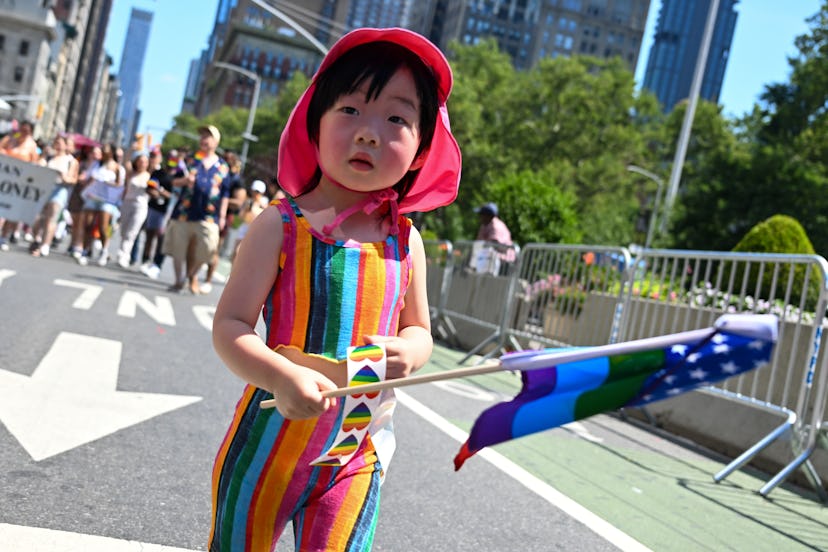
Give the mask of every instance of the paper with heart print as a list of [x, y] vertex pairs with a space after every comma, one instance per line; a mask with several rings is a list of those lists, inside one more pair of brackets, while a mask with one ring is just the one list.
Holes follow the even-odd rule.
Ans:
[[[342, 422], [329, 450], [311, 462], [312, 465], [325, 466], [343, 466], [354, 456], [367, 434], [372, 420], [381, 402], [381, 392], [372, 393], [358, 393], [347, 395], [339, 400], [344, 400]], [[384, 344], [371, 344], [347, 349], [348, 387], [355, 387], [384, 380], [386, 375], [386, 352]]]

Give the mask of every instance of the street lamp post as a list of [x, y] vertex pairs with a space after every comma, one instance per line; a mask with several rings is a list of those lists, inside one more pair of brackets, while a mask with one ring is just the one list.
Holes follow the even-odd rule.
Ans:
[[266, 3], [262, 0], [250, 0], [255, 4], [287, 24], [309, 42], [319, 52], [324, 56], [328, 53], [328, 49], [322, 44], [311, 34], [304, 28], [286, 14], [280, 11], [274, 7]]
[[254, 88], [246, 128], [242, 135], [243, 143], [240, 159], [243, 171], [246, 165], [250, 141], [258, 141], [258, 139], [252, 132], [258, 101], [261, 79], [255, 72], [248, 70], [236, 65], [223, 62], [213, 62], [213, 66], [231, 71], [237, 72], [254, 81]]
[[657, 190], [653, 208], [651, 213], [644, 247], [649, 250], [653, 238], [657, 219], [657, 213], [660, 206], [661, 196], [664, 183], [663, 179], [652, 172], [635, 165], [629, 165], [625, 168], [630, 172], [634, 172], [653, 180], [657, 185]]

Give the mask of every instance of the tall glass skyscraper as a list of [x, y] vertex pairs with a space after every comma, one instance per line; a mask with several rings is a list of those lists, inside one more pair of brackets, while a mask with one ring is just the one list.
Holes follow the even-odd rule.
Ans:
[[152, 23], [153, 13], [133, 7], [131, 13], [118, 71], [122, 94], [119, 103], [117, 117], [119, 128], [118, 141], [123, 144], [131, 144], [139, 123], [139, 115], [138, 106], [141, 88], [141, 75]]
[[[688, 98], [708, 12], [712, 0], [663, 0], [658, 17], [654, 40], [648, 57], [643, 86], [656, 94], [665, 111], [670, 112], [677, 103]], [[739, 0], [719, 0], [718, 11], [700, 92], [700, 96], [708, 101], [718, 102], [725, 73], [737, 18], [735, 7]]]

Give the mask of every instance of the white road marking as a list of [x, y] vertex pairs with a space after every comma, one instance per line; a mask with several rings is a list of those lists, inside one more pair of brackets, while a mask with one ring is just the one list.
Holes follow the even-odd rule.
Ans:
[[492, 402], [500, 398], [497, 395], [474, 386], [458, 381], [440, 381], [438, 382], [432, 382], [432, 384], [448, 392], [468, 398], [485, 402]]
[[[487, 448], [478, 452], [476, 456], [483, 458], [539, 496], [588, 528], [621, 550], [632, 552], [652, 552], [647, 547], [601, 518], [505, 457], [491, 449]], [[468, 434], [455, 426], [441, 416], [406, 393], [396, 390], [396, 396], [400, 403], [459, 443], [466, 442]]]
[[36, 462], [82, 445], [159, 415], [199, 401], [202, 397], [116, 391], [121, 352], [121, 342], [90, 336], [61, 332], [30, 378], [15, 372], [0, 370], [0, 420]]
[[188, 549], [145, 543], [134, 541], [41, 528], [29, 527], [0, 523], [0, 550], [5, 551], [48, 552], [195, 552]]
[[596, 443], [603, 443], [604, 439], [593, 434], [589, 430], [583, 423], [575, 421], [577, 422], [571, 422], [562, 426], [564, 428], [570, 431], [579, 437], [585, 440]]
[[0, 285], [2, 285], [4, 280], [13, 276], [17, 273], [16, 272], [12, 270], [6, 269], [0, 269]]
[[209, 331], [212, 331], [212, 327], [215, 310], [215, 306], [194, 306], [193, 311], [195, 318], [200, 325]]
[[71, 306], [74, 308], [84, 310], [89, 310], [93, 305], [102, 292], [102, 286], [77, 282], [69, 280], [59, 279], [55, 279], [53, 283], [59, 286], [84, 290], [81, 293]]
[[175, 326], [176, 324], [174, 312], [171, 300], [167, 297], [160, 296], [156, 296], [155, 303], [152, 302], [143, 295], [135, 291], [127, 290], [122, 295], [118, 305], [117, 314], [124, 317], [135, 318], [138, 307], [157, 323], [169, 326]]

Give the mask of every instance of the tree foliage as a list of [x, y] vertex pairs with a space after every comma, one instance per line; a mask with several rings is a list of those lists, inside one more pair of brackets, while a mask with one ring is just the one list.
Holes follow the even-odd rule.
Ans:
[[674, 244], [679, 247], [714, 249], [729, 249], [754, 225], [776, 214], [790, 215], [800, 221], [810, 237], [818, 254], [828, 255], [828, 174], [826, 168], [828, 141], [828, 24], [828, 3], [824, 3], [819, 13], [809, 19], [811, 31], [796, 39], [797, 55], [789, 59], [792, 74], [788, 83], [768, 83], [753, 111], [732, 122], [717, 149], [705, 144], [706, 152], [697, 167], [701, 178], [688, 177], [682, 184], [685, 192], [681, 197], [680, 214], [674, 226]]
[[[502, 217], [518, 238], [549, 236], [565, 240], [579, 239], [595, 243], [625, 243], [637, 238], [635, 223], [643, 195], [647, 194], [648, 183], [625, 169], [629, 163], [649, 165], [653, 156], [649, 148], [652, 127], [659, 120], [658, 107], [649, 94], [636, 94], [633, 76], [619, 59], [603, 60], [587, 57], [545, 59], [531, 70], [517, 71], [492, 40], [472, 46], [453, 44], [451, 62], [455, 77], [455, 88], [449, 102], [454, 132], [463, 153], [463, 176], [456, 206], [425, 216], [425, 224], [449, 240], [473, 236], [478, 222], [470, 213], [477, 204], [493, 200], [501, 206]], [[505, 193], [504, 183], [529, 184], [543, 196], [565, 192], [574, 198], [577, 232], [546, 229], [543, 222], [558, 215], [543, 212], [549, 203], [530, 200], [511, 210], [506, 203], [521, 193]], [[536, 179], [546, 178], [545, 189]], [[569, 198], [561, 198], [561, 205], [567, 204]]]

